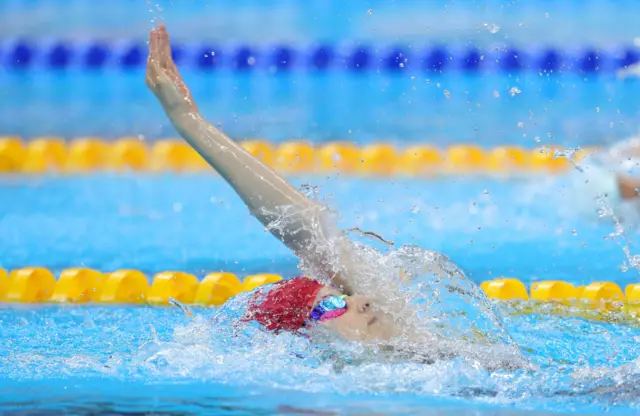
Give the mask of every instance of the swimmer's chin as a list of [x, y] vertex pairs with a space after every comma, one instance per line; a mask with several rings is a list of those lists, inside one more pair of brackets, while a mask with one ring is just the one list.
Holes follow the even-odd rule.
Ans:
[[371, 326], [379, 322], [378, 318], [375, 316], [373, 316], [369, 321], [367, 325], [370, 326]]

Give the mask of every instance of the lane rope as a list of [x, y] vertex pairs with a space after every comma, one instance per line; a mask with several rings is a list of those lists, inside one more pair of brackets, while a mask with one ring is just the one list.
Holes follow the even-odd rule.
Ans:
[[[555, 174], [564, 172], [586, 156], [598, 150], [594, 147], [578, 149], [564, 149], [560, 147], [540, 147], [529, 149], [517, 146], [502, 146], [486, 149], [473, 144], [458, 144], [442, 148], [426, 144], [420, 144], [402, 148], [390, 143], [377, 143], [361, 146], [346, 141], [315, 144], [305, 141], [291, 141], [278, 144], [273, 144], [265, 140], [245, 140], [240, 142], [244, 149], [278, 171], [289, 174], [326, 173], [339, 173], [349, 175], [382, 176], [426, 176], [469, 173], [477, 173], [500, 176], [539, 173]], [[93, 172], [213, 172], [206, 162], [183, 140], [170, 138], [148, 141], [135, 137], [125, 137], [114, 139], [87, 137], [68, 140], [58, 137], [38, 137], [28, 140], [11, 136], [0, 136], [0, 174], [40, 174], [49, 173], [72, 174], [85, 174]]]
[[[170, 305], [173, 298], [182, 304], [215, 307], [221, 306], [230, 298], [242, 292], [247, 292], [264, 285], [280, 281], [284, 278], [278, 274], [264, 273], [245, 276], [242, 280], [230, 272], [215, 272], [207, 274], [200, 281], [194, 274], [178, 271], [164, 271], [156, 274], [150, 279], [140, 270], [123, 269], [106, 273], [86, 268], [66, 268], [56, 277], [52, 271], [44, 267], [25, 267], [8, 272], [0, 268], [0, 303], [60, 303], [83, 304], [87, 303], [110, 304], [137, 304]], [[582, 286], [559, 280], [551, 280], [532, 283], [529, 288], [521, 281], [514, 278], [505, 277], [482, 282], [480, 286], [489, 299], [514, 306], [509, 312], [517, 314], [548, 313], [592, 319], [640, 324], [640, 283], [630, 284], [623, 289], [614, 282], [595, 282]]]
[[[390, 73], [407, 71], [431, 73], [443, 73], [452, 71], [477, 72], [541, 72], [549, 75], [563, 73], [591, 74], [612, 73], [626, 69], [640, 62], [640, 52], [632, 45], [621, 45], [605, 50], [590, 46], [574, 51], [551, 47], [545, 48], [526, 48], [503, 46], [481, 49], [474, 46], [462, 47], [451, 45], [416, 46], [412, 45], [359, 45], [323, 44], [307, 46], [289, 45], [284, 44], [264, 47], [252, 45], [239, 45], [235, 46], [186, 44], [173, 45], [173, 56], [178, 65], [208, 71], [224, 69], [240, 72], [262, 70], [271, 73], [308, 70], [315, 71], [346, 70], [358, 73], [381, 71]], [[21, 39], [14, 38], [0, 40], [0, 66], [22, 70], [34, 68], [53, 70], [76, 68], [87, 70], [99, 70], [113, 68], [129, 70], [143, 67], [146, 63], [147, 47], [144, 42], [132, 39], [117, 42], [87, 41], [77, 42], [61, 39]]]

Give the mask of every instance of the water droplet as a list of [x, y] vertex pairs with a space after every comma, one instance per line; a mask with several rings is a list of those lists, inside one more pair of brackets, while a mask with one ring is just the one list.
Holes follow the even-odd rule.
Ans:
[[414, 205], [411, 210], [412, 213], [414, 214], [418, 214], [420, 212], [420, 208], [416, 205]]
[[367, 13], [368, 15], [372, 15], [373, 12], [372, 9], [368, 9]]
[[428, 85], [430, 83], [430, 79], [426, 78], [428, 79], [425, 79], [425, 81]]
[[494, 90], [493, 95], [495, 98], [499, 98], [500, 97], [500, 93], [496, 90]]
[[535, 136], [534, 139], [535, 142], [539, 143], [541, 140], [539, 136]]
[[515, 87], [513, 87], [509, 90], [509, 94], [513, 97], [522, 93], [522, 92], [519, 88]]
[[400, 63], [399, 66], [399, 67], [403, 68], [404, 67], [404, 63]]
[[572, 235], [577, 236], [578, 235], [577, 230], [573, 229], [575, 230], [572, 230]]
[[253, 66], [255, 63], [256, 62], [255, 57], [251, 56], [247, 59], [247, 63], [251, 66]]
[[485, 23], [483, 28], [493, 34], [497, 33], [500, 31], [500, 27], [497, 25], [493, 23]]
[[545, 18], [549, 18], [549, 14], [547, 11], [545, 14]]
[[486, 196], [487, 195], [489, 194], [489, 191], [485, 189], [483, 192]]
[[600, 108], [598, 107], [596, 107], [596, 112], [600, 113], [598, 112], [600, 112]]
[[520, 121], [517, 123], [517, 127], [519, 128], [523, 128], [524, 127], [524, 123]]
[[445, 89], [443, 92], [447, 99], [451, 98], [451, 95], [449, 91]]

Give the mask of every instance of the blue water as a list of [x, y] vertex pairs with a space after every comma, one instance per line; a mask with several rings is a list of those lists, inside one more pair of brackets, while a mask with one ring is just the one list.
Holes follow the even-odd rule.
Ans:
[[[199, 333], [177, 308], [149, 308], [24, 306], [3, 306], [0, 310], [0, 337], [4, 340], [0, 353], [0, 408], [6, 413], [24, 406], [41, 409], [44, 413], [145, 411], [226, 414], [270, 414], [301, 409], [341, 414], [356, 411], [421, 414], [436, 410], [468, 414], [496, 414], [519, 411], [602, 413], [638, 413], [637, 341], [640, 331], [629, 326], [542, 315], [511, 316], [509, 307], [503, 310], [506, 326], [531, 360], [542, 367], [538, 372], [489, 372], [454, 361], [434, 364], [363, 364], [338, 370], [328, 362], [289, 358], [286, 348], [303, 348], [297, 343], [281, 336], [234, 341], [221, 325]], [[0, 266], [10, 268], [39, 264], [57, 271], [67, 267], [84, 266], [106, 271], [122, 268], [139, 268], [150, 276], [157, 271], [176, 269], [194, 273], [200, 277], [209, 271], [228, 270], [242, 275], [269, 270], [288, 276], [296, 273], [296, 260], [248, 214], [246, 208], [219, 177], [203, 174], [190, 176], [117, 176], [103, 175], [69, 178], [45, 177], [3, 177], [0, 187], [0, 214]], [[636, 273], [618, 270], [624, 258], [620, 241], [605, 238], [614, 230], [609, 220], [577, 211], [566, 180], [545, 178], [506, 181], [460, 178], [446, 180], [377, 180], [313, 177], [295, 179], [295, 184], [317, 184], [320, 197], [342, 213], [341, 226], [375, 230], [398, 244], [416, 244], [445, 252], [476, 282], [507, 274], [529, 282], [546, 279], [561, 279], [580, 284], [598, 280], [612, 280], [622, 285], [639, 280]], [[196, 309], [197, 316], [214, 317], [215, 309]], [[638, 231], [628, 226], [627, 237], [634, 241]]]
[[[589, 323], [581, 320], [534, 316], [507, 319], [506, 323], [517, 341], [531, 351], [528, 355], [543, 366], [536, 374], [495, 372], [491, 374], [459, 364], [413, 365], [369, 365], [348, 367], [341, 371], [333, 370], [330, 364], [288, 359], [281, 351], [282, 339], [266, 350], [238, 353], [234, 344], [221, 348], [218, 342], [176, 338], [173, 331], [188, 324], [178, 309], [70, 307], [0, 309], [3, 337], [7, 342], [0, 359], [4, 377], [1, 383], [0, 408], [5, 415], [24, 406], [51, 414], [85, 413], [113, 414], [117, 411], [171, 412], [198, 414], [280, 414], [286, 406], [329, 414], [352, 414], [377, 411], [381, 414], [428, 414], [445, 411], [467, 414], [513, 414], [518, 411], [637, 414], [638, 369], [621, 367], [636, 358], [638, 330], [620, 326]], [[212, 316], [211, 310], [195, 310], [197, 314]], [[591, 368], [595, 375], [585, 374]]]
[[[318, 142], [333, 140], [350, 140], [363, 144], [378, 141], [389, 141], [403, 145], [427, 142], [438, 145], [471, 142], [487, 147], [510, 144], [528, 147], [556, 144], [571, 146], [599, 145], [619, 140], [637, 132], [640, 115], [637, 103], [640, 85], [637, 79], [620, 80], [612, 76], [545, 75], [531, 72], [516, 75], [480, 74], [474, 76], [455, 73], [439, 75], [411, 72], [387, 75], [373, 73], [361, 75], [341, 71], [319, 74], [271, 75], [264, 71], [253, 74], [232, 74], [226, 71], [210, 73], [186, 70], [185, 76], [204, 115], [236, 139], [257, 137], [275, 141], [300, 138]], [[0, 107], [0, 132], [27, 137], [55, 134], [70, 137], [86, 135], [104, 137], [143, 135], [151, 139], [176, 135], [153, 96], [144, 86], [144, 72], [17, 72], [5, 71], [0, 78], [0, 100], [12, 104]], [[522, 93], [512, 96], [509, 91], [517, 87]]]
[[[39, 38], [47, 37], [73, 39], [144, 38], [152, 20], [165, 19], [178, 40], [192, 40], [256, 44], [291, 43], [298, 44], [316, 41], [341, 42], [347, 40], [406, 43], [432, 41], [464, 44], [468, 42], [485, 45], [505, 42], [526, 45], [551, 45], [563, 47], [578, 47], [589, 45], [600, 47], [631, 43], [636, 36], [634, 15], [638, 10], [637, 3], [630, 0], [614, 1], [606, 0], [566, 1], [562, 2], [543, 0], [534, 2], [493, 0], [425, 2], [418, 1], [368, 0], [350, 3], [338, 0], [300, 2], [288, 0], [266, 0], [218, 1], [185, 0], [178, 3], [167, 0], [140, 1], [118, 0], [106, 3], [88, 3], [82, 0], [4, 0], [0, 5], [0, 14], [7, 18], [0, 31], [0, 37], [25, 36]], [[496, 24], [500, 29], [495, 33], [486, 30], [485, 24]]]
[[[295, 273], [296, 259], [251, 216], [242, 202], [220, 178], [204, 174], [192, 176], [106, 176], [70, 178], [2, 178], [0, 200], [12, 202], [0, 206], [0, 227], [3, 237], [0, 242], [0, 266], [11, 268], [40, 264], [56, 269], [80, 265], [106, 270], [122, 267], [138, 268], [150, 273], [176, 268], [202, 275], [204, 270], [228, 270], [242, 274], [268, 270], [289, 274]], [[566, 181], [543, 178], [506, 181], [461, 179], [433, 181], [407, 180], [382, 181], [321, 176], [295, 180], [297, 184], [309, 183], [318, 186], [322, 197], [342, 214], [341, 227], [346, 228], [356, 226], [377, 232], [398, 244], [414, 244], [448, 253], [476, 282], [500, 275], [513, 276], [524, 280], [561, 279], [579, 283], [610, 279], [623, 283], [635, 281], [638, 276], [631, 272], [623, 273], [617, 268], [625, 258], [618, 240], [604, 239], [615, 230], [612, 221], [598, 221], [597, 215], [578, 214], [573, 208], [575, 192], [566, 187]]]

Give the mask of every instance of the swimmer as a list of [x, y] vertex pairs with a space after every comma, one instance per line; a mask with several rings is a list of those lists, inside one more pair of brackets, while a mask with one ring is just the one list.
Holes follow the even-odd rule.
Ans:
[[[316, 270], [331, 281], [334, 285], [324, 285], [313, 279], [299, 277], [276, 284], [261, 302], [254, 301], [250, 310], [252, 317], [270, 330], [294, 332], [314, 322], [334, 330], [347, 339], [390, 338], [394, 329], [374, 312], [369, 297], [355, 293], [349, 279], [352, 272], [346, 262], [337, 271], [333, 255], [344, 257], [348, 255], [346, 246], [334, 247], [331, 227], [323, 207], [298, 191], [271, 169], [258, 160], [204, 119], [201, 115], [190, 91], [172, 59], [169, 38], [165, 27], [161, 24], [157, 29], [150, 32], [149, 54], [147, 67], [146, 84], [156, 96], [173, 125], [181, 135], [234, 189], [246, 204], [252, 214], [300, 258], [306, 261]], [[279, 219], [279, 213], [287, 215], [288, 219], [280, 229], [271, 225]], [[336, 248], [336, 253], [330, 253], [327, 248]]]
[[[377, 264], [365, 264], [357, 254], [352, 244], [333, 222], [325, 207], [302, 194], [271, 169], [250, 154], [203, 118], [194, 99], [172, 59], [168, 33], [164, 25], [160, 24], [157, 29], [151, 30], [146, 78], [146, 84], [155, 95], [176, 130], [233, 188], [254, 216], [276, 237], [294, 252], [313, 278], [298, 277], [273, 284], [268, 290], [258, 290], [250, 302], [245, 320], [256, 321], [269, 331], [297, 333], [303, 331], [312, 333], [317, 329], [323, 333], [337, 334], [345, 340], [376, 343], [389, 342], [395, 337], [411, 335], [413, 330], [406, 313], [405, 299], [384, 288], [384, 282], [378, 281], [368, 285], [363, 284], [362, 275], [375, 276]], [[423, 361], [430, 362], [434, 357], [449, 356], [452, 348], [431, 349]], [[376, 289], [376, 296], [362, 294], [363, 287], [367, 290]], [[481, 349], [474, 349], [469, 355], [482, 355]], [[448, 271], [445, 267], [434, 271], [441, 274]], [[427, 341], [423, 338], [419, 343], [423, 349]], [[379, 302], [386, 302], [386, 308], [379, 307]]]

